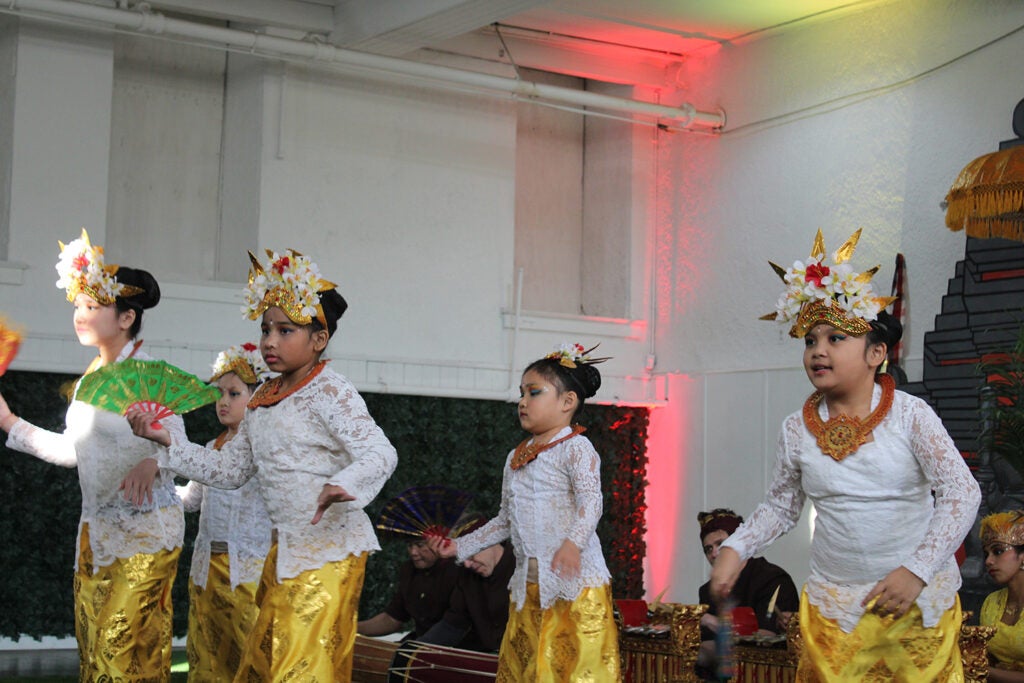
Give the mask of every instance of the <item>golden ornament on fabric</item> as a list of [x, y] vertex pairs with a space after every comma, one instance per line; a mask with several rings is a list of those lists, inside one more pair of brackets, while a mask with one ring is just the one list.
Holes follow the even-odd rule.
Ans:
[[535, 459], [539, 454], [565, 441], [586, 431], [585, 427], [578, 425], [574, 425], [570, 434], [556, 440], [544, 444], [538, 445], [530, 442], [531, 440], [527, 439], [520, 443], [516, 448], [510, 465], [511, 469], [516, 470], [524, 466]]
[[839, 462], [859, 449], [867, 440], [872, 431], [887, 415], [892, 405], [895, 389], [895, 382], [891, 376], [883, 374], [878, 376], [877, 380], [882, 389], [882, 396], [877, 407], [863, 420], [843, 414], [830, 418], [827, 423], [821, 419], [818, 409], [823, 396], [822, 392], [814, 392], [806, 401], [803, 408], [803, 418], [808, 431], [816, 437], [817, 443], [822, 452]]

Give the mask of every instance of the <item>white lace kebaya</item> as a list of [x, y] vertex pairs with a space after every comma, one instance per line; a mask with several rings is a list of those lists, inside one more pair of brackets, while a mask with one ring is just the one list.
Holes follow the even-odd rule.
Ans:
[[[49, 463], [66, 467], [77, 467], [82, 494], [82, 509], [79, 532], [82, 524], [88, 523], [94, 571], [139, 553], [153, 553], [182, 546], [184, 528], [181, 502], [176, 493], [172, 473], [161, 471], [153, 484], [153, 502], [138, 506], [125, 500], [119, 486], [130, 470], [143, 459], [155, 457], [161, 449], [158, 445], [134, 435], [125, 417], [73, 399], [66, 414], [66, 427], [63, 433], [47, 431], [20, 419], [13, 426], [8, 436], [7, 447], [28, 453]], [[173, 439], [185, 439], [184, 423], [180, 417], [174, 416], [160, 420]], [[136, 343], [131, 340], [121, 351], [115, 363], [131, 356]], [[141, 360], [152, 360], [140, 350], [131, 357]]]
[[[211, 556], [211, 542], [227, 543], [231, 589], [236, 589], [240, 584], [258, 582], [271, 542], [271, 524], [257, 481], [252, 479], [236, 490], [221, 490], [193, 481], [178, 489], [186, 512], [201, 511], [189, 578], [200, 588], [206, 588]], [[211, 449], [215, 440], [206, 445]]]
[[[873, 440], [838, 462], [821, 451], [798, 411], [785, 419], [778, 439], [776, 468], [764, 502], [722, 545], [735, 549], [743, 560], [754, 556], [797, 523], [806, 497], [814, 503], [817, 517], [811, 548], [810, 574], [806, 586], [809, 601], [846, 632], [851, 633], [864, 612], [861, 602], [877, 582], [901, 565], [927, 583], [916, 602], [922, 613], [924, 627], [933, 627], [952, 604], [962, 580], [953, 554], [972, 527], [980, 501], [979, 487], [935, 412], [922, 400], [897, 390], [889, 413], [873, 431]], [[876, 383], [872, 400], [872, 411], [878, 404], [882, 391]], [[821, 402], [818, 415], [828, 420], [826, 401]]]
[[[523, 467], [513, 470], [510, 466], [514, 450], [507, 456], [503, 476], [501, 505], [497, 516], [479, 529], [456, 540], [458, 561], [462, 562], [481, 550], [511, 537], [516, 557], [516, 569], [510, 581], [511, 600], [520, 610], [525, 603], [529, 557], [536, 559], [541, 607], [546, 609], [558, 599], [574, 601], [585, 588], [603, 586], [611, 580], [595, 530], [602, 513], [602, 500], [599, 456], [588, 438], [578, 435], [543, 452]], [[561, 578], [551, 570], [551, 561], [565, 539], [572, 540], [581, 550], [581, 571], [575, 579]], [[571, 433], [567, 426], [550, 440], [555, 441]]]
[[[377, 495], [397, 464], [397, 453], [369, 413], [361, 396], [347, 379], [327, 367], [308, 383], [274, 405], [247, 410], [235, 437], [218, 451], [177, 439], [156, 458], [161, 466], [192, 480], [219, 488], [237, 488], [254, 476], [258, 482], [278, 541], [277, 579], [281, 581], [351, 555], [380, 550], [371, 522], [363, 509]], [[311, 525], [320, 492], [326, 483], [341, 486], [357, 500], [331, 505], [317, 525]]]

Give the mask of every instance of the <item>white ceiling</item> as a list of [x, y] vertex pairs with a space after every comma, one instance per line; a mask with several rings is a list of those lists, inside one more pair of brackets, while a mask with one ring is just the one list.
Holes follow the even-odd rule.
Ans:
[[201, 16], [232, 22], [244, 27], [317, 35], [340, 47], [383, 55], [419, 59], [433, 51], [496, 62], [514, 61], [515, 65], [616, 83], [659, 86], [666, 82], [666, 70], [695, 51], [731, 44], [847, 12], [858, 11], [883, 0], [149, 0], [153, 10]]

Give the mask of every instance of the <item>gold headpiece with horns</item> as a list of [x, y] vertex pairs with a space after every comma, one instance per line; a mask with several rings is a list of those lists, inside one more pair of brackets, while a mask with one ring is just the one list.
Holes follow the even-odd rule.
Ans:
[[229, 373], [234, 373], [246, 384], [250, 385], [259, 384], [269, 377], [271, 373], [262, 357], [256, 344], [247, 342], [240, 345], [232, 346], [218, 354], [213, 365], [210, 383], [216, 382], [222, 376]]
[[1015, 510], [990, 514], [982, 519], [980, 526], [980, 537], [983, 548], [995, 543], [1002, 543], [1012, 546], [1024, 546], [1024, 512]]
[[880, 267], [876, 266], [859, 274], [847, 263], [853, 254], [862, 231], [858, 229], [832, 256], [832, 266], [824, 263], [826, 252], [820, 228], [815, 237], [808, 264], [797, 260], [788, 271], [775, 263], [768, 262], [787, 286], [776, 304], [776, 311], [761, 317], [761, 320], [794, 321], [789, 333], [792, 337], [803, 338], [816, 324], [825, 323], [854, 336], [860, 336], [870, 331], [870, 321], [875, 320], [880, 312], [897, 298], [876, 296], [870, 281]]
[[61, 250], [56, 268], [59, 276], [56, 286], [66, 290], [68, 302], [73, 302], [79, 293], [84, 293], [102, 305], [111, 305], [118, 296], [125, 297], [133, 296], [144, 292], [142, 288], [117, 282], [116, 274], [120, 267], [115, 264], [104, 264], [103, 247], [91, 244], [86, 229], [82, 228], [81, 237], [66, 245], [62, 242], [58, 241]]
[[326, 319], [321, 304], [320, 293], [336, 288], [334, 283], [321, 278], [318, 267], [304, 255], [290, 248], [282, 255], [267, 249], [268, 265], [266, 270], [253, 254], [249, 252], [251, 263], [248, 285], [245, 290], [245, 305], [242, 310], [249, 319], [256, 320], [267, 308], [280, 307], [292, 322], [303, 325], [310, 324], [315, 318], [327, 329]]

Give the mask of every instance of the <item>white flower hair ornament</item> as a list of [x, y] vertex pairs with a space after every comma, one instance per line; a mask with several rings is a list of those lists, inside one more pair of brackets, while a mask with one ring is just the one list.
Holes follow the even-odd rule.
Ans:
[[112, 304], [118, 296], [127, 297], [143, 293], [143, 289], [135, 286], [119, 283], [116, 277], [119, 268], [118, 264], [104, 264], [103, 247], [90, 244], [87, 232], [83, 227], [80, 238], [72, 241], [68, 244], [58, 241], [61, 250], [56, 268], [59, 276], [56, 286], [66, 290], [68, 302], [73, 302], [79, 293], [84, 293], [102, 305]]
[[860, 336], [871, 330], [870, 322], [876, 319], [879, 312], [895, 301], [897, 297], [877, 297], [870, 280], [878, 270], [879, 265], [858, 274], [848, 263], [854, 252], [862, 231], [858, 229], [842, 246], [833, 253], [831, 265], [825, 263], [826, 252], [820, 228], [816, 235], [808, 263], [797, 261], [787, 270], [774, 263], [768, 262], [786, 285], [776, 305], [775, 311], [760, 318], [785, 323], [794, 321], [789, 333], [793, 338], [802, 338], [816, 325], [825, 323], [854, 336]]
[[320, 293], [336, 288], [335, 284], [322, 278], [316, 264], [300, 253], [289, 248], [283, 255], [267, 249], [268, 264], [266, 270], [250, 251], [249, 256], [252, 264], [248, 285], [245, 290], [245, 304], [242, 309], [244, 316], [256, 321], [267, 309], [275, 306], [281, 308], [292, 322], [302, 325], [310, 324], [315, 318], [326, 328], [327, 323], [320, 301]]
[[559, 364], [567, 368], [573, 369], [580, 365], [589, 365], [602, 363], [610, 359], [610, 357], [596, 358], [591, 358], [590, 353], [596, 349], [598, 345], [593, 346], [589, 349], [585, 349], [583, 345], [578, 343], [571, 343], [563, 342], [554, 350], [543, 358], [548, 359], [558, 360]]
[[256, 344], [247, 342], [240, 345], [234, 345], [219, 353], [213, 365], [210, 383], [216, 382], [222, 376], [229, 373], [234, 373], [245, 383], [249, 385], [259, 384], [269, 378], [272, 373], [262, 357]]

